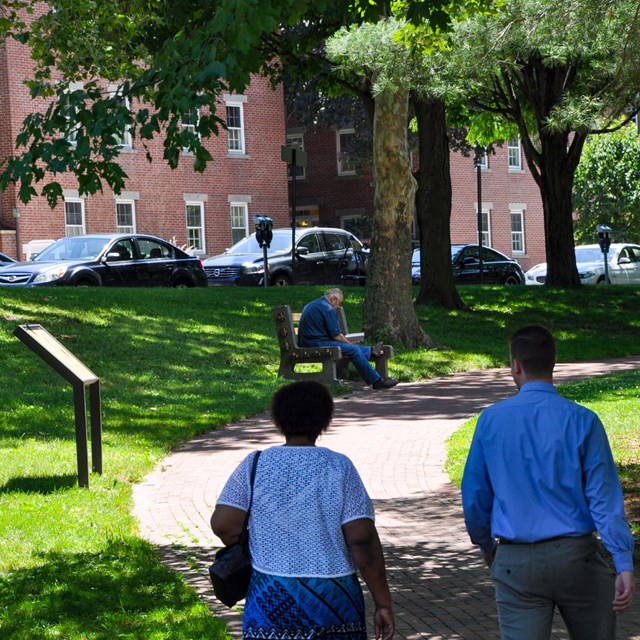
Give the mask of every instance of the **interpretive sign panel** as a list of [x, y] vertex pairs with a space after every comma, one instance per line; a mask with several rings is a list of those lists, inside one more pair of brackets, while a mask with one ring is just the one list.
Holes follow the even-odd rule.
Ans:
[[39, 356], [74, 388], [74, 404], [76, 435], [76, 446], [78, 466], [78, 480], [80, 486], [89, 486], [87, 421], [85, 390], [85, 385], [89, 385], [90, 401], [92, 468], [94, 472], [102, 474], [101, 419], [101, 407], [99, 378], [51, 334], [39, 324], [18, 325], [13, 334]]

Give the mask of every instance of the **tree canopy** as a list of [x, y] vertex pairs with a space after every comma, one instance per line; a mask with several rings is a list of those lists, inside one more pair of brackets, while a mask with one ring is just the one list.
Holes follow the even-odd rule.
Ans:
[[634, 123], [609, 134], [590, 137], [587, 141], [576, 173], [573, 192], [573, 199], [576, 218], [574, 228], [576, 243], [591, 243], [597, 241], [597, 224], [606, 224], [612, 228], [613, 241], [618, 242], [638, 242], [640, 231], [640, 137], [637, 127]]
[[639, 105], [637, 90], [640, 67], [640, 51], [635, 44], [640, 8], [638, 0], [586, 0], [566, 2], [551, 0], [507, 0], [503, 9], [492, 16], [476, 16], [457, 25], [454, 49], [455, 62], [472, 101], [479, 109], [498, 114], [517, 125], [529, 169], [539, 187], [543, 204], [546, 249], [548, 268], [547, 284], [554, 286], [579, 286], [579, 281], [574, 256], [571, 194], [574, 176], [587, 134], [598, 129], [605, 129], [623, 113], [636, 110]]

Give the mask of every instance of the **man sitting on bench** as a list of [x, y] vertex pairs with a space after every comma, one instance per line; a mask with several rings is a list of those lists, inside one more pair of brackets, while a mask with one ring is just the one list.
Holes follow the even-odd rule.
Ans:
[[371, 347], [352, 343], [342, 333], [338, 316], [336, 309], [340, 307], [344, 298], [342, 291], [336, 287], [325, 292], [323, 296], [309, 303], [303, 308], [298, 327], [298, 341], [300, 345], [305, 347], [328, 346], [340, 346], [343, 355], [352, 361], [366, 383], [370, 385], [375, 389], [388, 389], [398, 384], [397, 379], [389, 378], [383, 379], [377, 371], [369, 364], [369, 360], [373, 360], [380, 354], [381, 344]]

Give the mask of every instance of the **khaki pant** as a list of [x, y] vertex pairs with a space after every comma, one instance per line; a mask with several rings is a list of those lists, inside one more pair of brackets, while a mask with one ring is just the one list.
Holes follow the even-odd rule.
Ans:
[[552, 541], [529, 544], [500, 544], [492, 567], [502, 640], [550, 640], [554, 610], [556, 606], [565, 622], [572, 640], [615, 640], [615, 615], [612, 608], [615, 586], [615, 572], [601, 555], [599, 543], [592, 535], [578, 538], [563, 538]]

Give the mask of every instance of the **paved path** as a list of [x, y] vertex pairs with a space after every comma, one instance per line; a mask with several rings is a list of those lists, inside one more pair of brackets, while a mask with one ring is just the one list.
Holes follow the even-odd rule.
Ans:
[[[359, 387], [349, 397], [337, 399], [334, 421], [319, 443], [351, 457], [376, 505], [377, 525], [384, 548], [395, 610], [399, 638], [486, 640], [499, 638], [491, 579], [477, 550], [470, 545], [463, 523], [459, 492], [450, 482], [443, 470], [446, 439], [468, 418], [486, 406], [514, 392], [507, 369], [463, 373], [421, 383], [403, 384], [382, 393]], [[202, 435], [169, 456], [134, 489], [134, 511], [140, 523], [141, 534], [160, 548], [167, 563], [184, 575], [216, 614], [226, 620], [232, 638], [241, 638], [241, 615], [218, 604], [207, 585], [206, 570], [214, 547], [220, 544], [211, 531], [208, 522], [218, 494], [230, 473], [249, 451], [281, 443], [266, 414]], [[557, 366], [555, 378], [558, 383], [613, 371], [640, 367], [640, 357], [621, 360]], [[619, 618], [618, 639], [640, 640], [640, 597], [629, 611]], [[560, 620], [554, 628], [554, 639], [565, 640], [568, 636]]]

